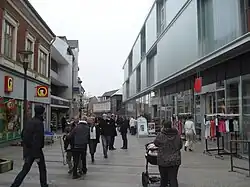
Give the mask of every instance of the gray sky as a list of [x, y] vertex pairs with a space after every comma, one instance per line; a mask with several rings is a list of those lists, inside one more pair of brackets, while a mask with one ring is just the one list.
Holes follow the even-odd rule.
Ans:
[[155, 0], [69, 0], [29, 0], [38, 12], [47, 23], [56, 35], [65, 36], [69, 39], [75, 39], [79, 40], [80, 44], [79, 64], [80, 68], [79, 76], [82, 78], [85, 90], [92, 95], [100, 95], [104, 92], [109, 90], [121, 88], [123, 81], [123, 74], [122, 67], [148, 13], [154, 1]]

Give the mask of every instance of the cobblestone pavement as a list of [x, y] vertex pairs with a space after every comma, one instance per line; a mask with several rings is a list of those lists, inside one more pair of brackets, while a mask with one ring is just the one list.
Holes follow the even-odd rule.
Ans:
[[[46, 157], [49, 181], [53, 187], [62, 187], [71, 186], [78, 187], [82, 186], [91, 187], [141, 187], [141, 173], [145, 170], [144, 145], [153, 138], [144, 138], [138, 139], [133, 136], [129, 136], [129, 150], [122, 150], [118, 149], [115, 151], [109, 152], [109, 158], [105, 160], [101, 152], [101, 143], [98, 147], [95, 164], [90, 164], [88, 155], [88, 174], [83, 179], [73, 180], [71, 178], [67, 173], [67, 167], [62, 165], [62, 156], [59, 142], [57, 142], [52, 146], [46, 147], [45, 152]], [[183, 163], [179, 172], [179, 187], [249, 187], [250, 180], [245, 174], [233, 173], [228, 172], [229, 168], [229, 160], [226, 156], [224, 160], [217, 159], [213, 156], [209, 156], [202, 154], [202, 149], [200, 144], [197, 144], [195, 152], [183, 152]], [[4, 148], [0, 148], [0, 158], [14, 159], [14, 170], [8, 173], [0, 174], [0, 187], [8, 187], [22, 166], [22, 160], [21, 158], [22, 152], [20, 147], [6, 147]], [[24, 182], [23, 187], [39, 187], [39, 178], [37, 165], [35, 164]], [[121, 148], [121, 137], [116, 137], [116, 147]], [[157, 166], [150, 166], [150, 170], [157, 171]], [[154, 187], [159, 186], [159, 184], [151, 186]]]

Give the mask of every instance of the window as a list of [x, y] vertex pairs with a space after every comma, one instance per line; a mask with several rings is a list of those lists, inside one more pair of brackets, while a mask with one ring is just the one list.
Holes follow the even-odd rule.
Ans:
[[136, 91], [139, 92], [141, 91], [141, 69], [140, 64], [136, 70]]
[[[29, 34], [27, 34], [26, 38], [25, 49], [28, 51], [32, 51], [34, 53], [34, 49], [35, 39]], [[34, 68], [34, 54], [31, 55], [29, 55], [29, 68], [32, 69]]]
[[14, 31], [15, 28], [7, 21], [5, 21], [4, 36], [4, 55], [9, 58], [12, 58], [13, 56], [13, 51]]
[[16, 60], [16, 56], [17, 38], [17, 31], [18, 25], [17, 21], [16, 21], [6, 12], [4, 12], [4, 17], [2, 31], [3, 41], [1, 47], [2, 50], [1, 50], [6, 57], [11, 59]]
[[130, 93], [129, 95], [130, 92], [130, 88], [129, 90], [130, 85], [129, 81], [130, 80], [126, 81], [126, 97], [129, 98]]
[[129, 71], [128, 74], [131, 75], [133, 69], [132, 56], [133, 56], [132, 51], [131, 52], [128, 59], [128, 66], [129, 64], [128, 71]]
[[154, 82], [154, 73], [155, 69], [154, 66], [154, 62], [155, 58], [154, 57], [156, 56], [152, 56], [148, 58], [147, 61], [147, 68], [146, 66], [147, 72], [146, 70], [147, 74], [147, 86], [151, 86]]
[[166, 18], [165, 11], [165, 4], [166, 0], [159, 0], [157, 3], [157, 30], [158, 34], [161, 34], [162, 32], [165, 28], [165, 16]]
[[39, 64], [38, 71], [40, 74], [47, 77], [48, 75], [48, 52], [44, 52], [47, 50], [43, 49], [42, 48], [41, 46], [39, 50], [39, 54], [38, 57], [39, 55], [38, 64]]
[[141, 60], [143, 58], [146, 53], [146, 35], [145, 26], [144, 26], [141, 32]]

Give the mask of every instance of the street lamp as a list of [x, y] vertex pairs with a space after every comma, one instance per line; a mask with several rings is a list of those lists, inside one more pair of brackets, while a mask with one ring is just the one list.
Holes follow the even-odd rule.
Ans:
[[23, 109], [23, 129], [26, 123], [27, 117], [27, 72], [30, 61], [30, 55], [34, 54], [32, 53], [34, 52], [30, 51], [26, 50], [28, 51], [20, 51], [18, 52], [20, 60], [21, 64], [22, 63], [24, 71], [24, 80], [23, 97], [24, 102]]

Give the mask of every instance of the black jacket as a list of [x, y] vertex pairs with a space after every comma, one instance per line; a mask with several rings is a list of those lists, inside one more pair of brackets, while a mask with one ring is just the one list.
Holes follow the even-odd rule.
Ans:
[[111, 136], [117, 136], [116, 125], [116, 124], [115, 120], [111, 118], [109, 121], [110, 121], [111, 129]]
[[121, 120], [119, 125], [120, 127], [120, 133], [122, 134], [126, 134], [129, 128], [129, 124], [128, 123], [127, 124], [125, 120]]
[[73, 141], [74, 141], [74, 148], [85, 148], [87, 143], [89, 143], [90, 134], [90, 130], [89, 126], [86, 122], [82, 123], [80, 122], [70, 133], [67, 138], [68, 138]]
[[108, 120], [101, 119], [103, 120], [100, 120], [100, 125], [99, 123], [100, 129], [100, 131], [101, 135], [106, 136], [112, 136], [113, 132], [111, 127], [110, 120], [106, 119]]
[[44, 130], [43, 117], [41, 116], [36, 116], [34, 117], [26, 123], [21, 135], [22, 141], [24, 158], [28, 156], [30, 156], [34, 158], [39, 158], [41, 154], [42, 149], [44, 146]]

